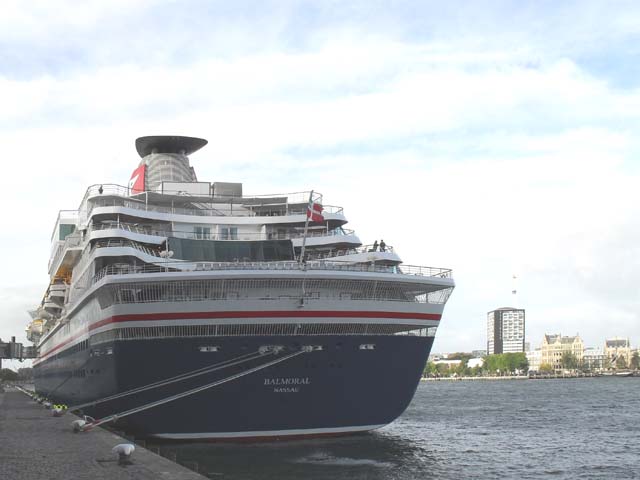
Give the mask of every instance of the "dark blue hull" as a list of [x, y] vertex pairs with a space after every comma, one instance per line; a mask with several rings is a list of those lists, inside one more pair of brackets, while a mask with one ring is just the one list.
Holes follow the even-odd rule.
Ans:
[[[85, 409], [85, 413], [97, 418], [116, 413], [231, 376], [300, 350], [303, 345], [321, 346], [322, 350], [308, 352], [207, 390], [121, 419], [119, 425], [137, 436], [157, 436], [176, 439], [277, 437], [291, 435], [316, 435], [367, 430], [390, 423], [406, 409], [414, 395], [433, 342], [433, 337], [399, 335], [381, 336], [269, 336], [180, 338], [111, 342], [56, 359], [47, 360], [36, 367], [36, 390], [61, 402], [74, 405], [128, 390], [254, 352], [266, 345], [281, 345], [285, 349], [277, 355], [265, 355], [245, 363]], [[217, 351], [200, 352], [203, 346], [217, 347]]]

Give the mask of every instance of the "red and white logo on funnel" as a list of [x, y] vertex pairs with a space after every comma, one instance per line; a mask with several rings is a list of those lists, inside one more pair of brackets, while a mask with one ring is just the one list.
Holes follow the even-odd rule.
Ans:
[[147, 165], [143, 164], [133, 171], [129, 183], [129, 187], [131, 194], [135, 194], [140, 193], [145, 191], [145, 178], [146, 166]]

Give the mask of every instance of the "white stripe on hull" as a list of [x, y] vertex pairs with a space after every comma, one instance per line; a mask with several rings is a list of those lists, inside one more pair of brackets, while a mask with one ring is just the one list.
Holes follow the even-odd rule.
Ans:
[[345, 433], [353, 433], [374, 430], [385, 426], [386, 424], [328, 428], [302, 429], [263, 431], [227, 432], [178, 433], [166, 433], [152, 434], [151, 436], [155, 438], [172, 439], [178, 440], [182, 439], [186, 440], [193, 439], [237, 439], [267, 437], [301, 436], [306, 435], [315, 435]]

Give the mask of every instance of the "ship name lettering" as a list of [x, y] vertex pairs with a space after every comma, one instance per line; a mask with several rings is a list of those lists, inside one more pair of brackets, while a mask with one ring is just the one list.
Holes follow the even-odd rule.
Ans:
[[310, 381], [309, 377], [283, 377], [279, 378], [264, 378], [264, 386], [282, 386], [309, 385]]

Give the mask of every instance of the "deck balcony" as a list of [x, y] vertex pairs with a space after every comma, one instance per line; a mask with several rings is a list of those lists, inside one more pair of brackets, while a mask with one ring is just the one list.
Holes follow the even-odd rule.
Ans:
[[[238, 232], [236, 237], [230, 239], [227, 233], [209, 233], [205, 234], [193, 231], [163, 230], [131, 223], [112, 221], [91, 225], [87, 230], [87, 236], [88, 240], [121, 236], [134, 241], [157, 244], [163, 243], [167, 237], [201, 240], [239, 240], [248, 241], [271, 240], [293, 240], [294, 246], [300, 246], [304, 233], [301, 229], [278, 233], [272, 232], [257, 233], [243, 232]], [[353, 244], [359, 246], [361, 242], [353, 230], [345, 229], [337, 229], [328, 231], [323, 230], [308, 230], [307, 235], [307, 246], [330, 244]]]
[[[95, 208], [117, 207], [154, 213], [203, 217], [282, 217], [300, 216], [303, 222], [310, 192], [299, 192], [288, 194], [243, 197], [223, 196], [199, 196], [189, 195], [182, 192], [167, 192], [161, 193], [149, 191], [132, 195], [128, 187], [110, 184], [90, 186], [79, 208], [83, 222], [89, 221]], [[346, 223], [342, 206], [323, 205], [324, 213], [327, 220], [337, 222], [341, 224]], [[278, 223], [275, 219], [270, 221], [264, 223]]]

